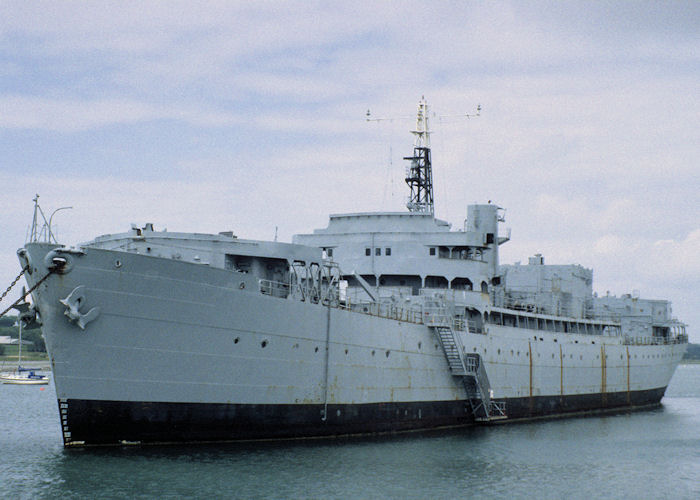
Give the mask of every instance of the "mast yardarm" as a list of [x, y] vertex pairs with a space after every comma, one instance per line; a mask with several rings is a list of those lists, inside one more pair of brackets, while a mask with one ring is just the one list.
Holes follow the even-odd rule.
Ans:
[[419, 102], [415, 130], [410, 131], [415, 135], [413, 156], [403, 158], [411, 163], [406, 169], [406, 176], [405, 180], [411, 191], [407, 207], [411, 212], [434, 213], [434, 205], [430, 148], [430, 138], [428, 106], [423, 96]]

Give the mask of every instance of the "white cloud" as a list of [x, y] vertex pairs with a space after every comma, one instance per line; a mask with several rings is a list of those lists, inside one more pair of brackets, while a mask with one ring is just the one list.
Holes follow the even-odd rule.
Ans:
[[611, 258], [609, 257], [619, 258], [625, 249], [624, 241], [618, 236], [614, 235], [606, 235], [597, 239], [593, 245], [594, 252], [595, 252], [603, 257]]
[[126, 99], [74, 100], [6, 95], [0, 97], [0, 126], [6, 129], [25, 129], [46, 130], [58, 132], [75, 132], [117, 124], [125, 124], [164, 119], [184, 121], [192, 125], [203, 126], [218, 126], [238, 124], [242, 121], [239, 117], [221, 111], [196, 109], [186, 106], [167, 106]]
[[[473, 111], [480, 102], [484, 110], [480, 119], [444, 123], [436, 115], [432, 140], [438, 215], [460, 227], [467, 203], [490, 199], [506, 208], [514, 239], [503, 247], [504, 262], [543, 252], [548, 262], [572, 261], [595, 268], [596, 281], [619, 293], [638, 287], [646, 295], [667, 286], [668, 281], [684, 284], [663, 291], [680, 299], [682, 290], [697, 303], [698, 291], [689, 285], [695, 279], [700, 98], [697, 93], [700, 41], [697, 2], [679, 3], [672, 10], [656, 4], [578, 4], [569, 2], [326, 3], [319, 2], [109, 2], [76, 6], [68, 2], [13, 2], [2, 4], [12, 14], [0, 17], [0, 181], [14, 187], [1, 195], [0, 283], [15, 272], [14, 249], [23, 242], [34, 193], [40, 192], [47, 206], [75, 205], [75, 209], [57, 216], [59, 232], [72, 242], [151, 220], [172, 230], [217, 231], [230, 228], [244, 237], [272, 237], [275, 225], [288, 240], [291, 233], [325, 225], [327, 213], [403, 206], [403, 156], [411, 152], [410, 120], [364, 123], [363, 114], [369, 106], [375, 116], [412, 116], [416, 100], [425, 93], [435, 113], [449, 115]], [[120, 146], [142, 148], [125, 160], [102, 161]], [[677, 312], [700, 324], [700, 316], [685, 295]], [[121, 175], [119, 161], [136, 161], [140, 164]], [[178, 128], [174, 133], [161, 132], [163, 122]], [[192, 138], [183, 148], [170, 138]], [[84, 160], [79, 166], [71, 164], [76, 157]]]
[[700, 227], [690, 232], [685, 239], [680, 241], [672, 240], [662, 240], [654, 242], [647, 257], [640, 255], [638, 260], [639, 264], [639, 272], [651, 278], [661, 276], [672, 282], [679, 283], [692, 283], [700, 286]]

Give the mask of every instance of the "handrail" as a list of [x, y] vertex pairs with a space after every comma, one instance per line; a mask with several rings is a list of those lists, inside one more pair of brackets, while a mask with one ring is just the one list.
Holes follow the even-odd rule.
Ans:
[[638, 346], [643, 345], [668, 345], [688, 343], [688, 335], [678, 335], [678, 336], [666, 338], [667, 337], [645, 336], [625, 336], [623, 340], [623, 345], [634, 345]]
[[[438, 305], [424, 306], [420, 309], [414, 308], [403, 308], [394, 303], [369, 301], [351, 302], [348, 296], [345, 300], [332, 300], [331, 306], [336, 308], [389, 319], [434, 327], [445, 326], [455, 330], [478, 334], [486, 334], [485, 328], [480, 328], [475, 321], [451, 315], [445, 305]], [[260, 293], [280, 298], [299, 297], [304, 300], [303, 290], [300, 285], [260, 279], [259, 284]], [[623, 345], [657, 345], [680, 344], [689, 343], [687, 334], [682, 333], [670, 337], [646, 336], [624, 336], [622, 341]]]

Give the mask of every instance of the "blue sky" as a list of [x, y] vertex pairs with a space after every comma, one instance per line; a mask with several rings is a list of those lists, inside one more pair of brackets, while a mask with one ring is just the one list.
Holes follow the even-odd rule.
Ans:
[[[434, 113], [433, 157], [437, 215], [460, 228], [469, 203], [492, 200], [505, 208], [513, 240], [502, 247], [502, 262], [523, 261], [540, 251], [549, 263], [578, 263], [594, 269], [594, 289], [619, 294], [639, 290], [643, 297], [672, 299], [676, 315], [691, 325], [691, 338], [700, 343], [700, 206], [698, 202], [700, 125], [700, 3], [686, 2], [18, 2], [0, 1], [0, 179], [4, 187], [0, 200], [0, 283], [9, 283], [19, 270], [14, 251], [23, 244], [31, 214], [31, 199], [37, 192], [46, 211], [72, 205], [54, 218], [57, 236], [68, 245], [149, 221], [172, 230], [211, 232], [232, 230], [241, 237], [270, 239], [278, 228], [280, 239], [326, 225], [328, 213], [376, 210], [404, 210], [403, 157], [411, 151], [410, 120], [420, 96], [425, 95]], [[484, 107], [481, 118], [466, 120], [446, 116], [473, 112], [478, 103]], [[395, 120], [365, 123], [365, 110]]]

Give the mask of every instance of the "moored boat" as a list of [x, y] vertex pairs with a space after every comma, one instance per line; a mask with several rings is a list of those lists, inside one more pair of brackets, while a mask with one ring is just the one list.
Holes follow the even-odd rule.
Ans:
[[[37, 370], [22, 367], [22, 334], [25, 321], [20, 314], [20, 316], [17, 322], [19, 326], [18, 351], [18, 364], [15, 370], [7, 372], [0, 372], [0, 381], [4, 384], [27, 385], [45, 385], [49, 383], [49, 376], [37, 373]], [[28, 304], [24, 303], [20, 303], [13, 306], [23, 314], [29, 309]]]
[[32, 370], [20, 367], [16, 371], [10, 372], [4, 372], [0, 373], [0, 381], [4, 384], [27, 385], [45, 385], [49, 383], [49, 378], [45, 375], [36, 373], [36, 370]]

